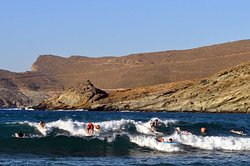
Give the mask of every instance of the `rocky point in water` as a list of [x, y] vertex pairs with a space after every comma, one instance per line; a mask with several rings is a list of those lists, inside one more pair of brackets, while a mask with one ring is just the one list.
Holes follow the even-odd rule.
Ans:
[[92, 103], [96, 102], [101, 99], [108, 97], [108, 94], [104, 91], [94, 87], [92, 83], [88, 80], [82, 83], [81, 83], [77, 86], [69, 89], [60, 95], [44, 101], [44, 102], [38, 105], [37, 108], [42, 109], [68, 109], [85, 108], [85, 109], [90, 107]]
[[139, 88], [129, 89], [115, 90], [107, 92], [97, 89], [88, 81], [76, 88], [72, 88], [58, 96], [45, 101], [36, 108], [41, 109], [70, 109], [74, 108], [96, 110], [115, 110], [152, 111], [187, 111], [210, 112], [225, 112], [246, 113], [250, 113], [250, 63], [246, 63], [220, 72], [210, 77], [194, 81], [186, 81]]

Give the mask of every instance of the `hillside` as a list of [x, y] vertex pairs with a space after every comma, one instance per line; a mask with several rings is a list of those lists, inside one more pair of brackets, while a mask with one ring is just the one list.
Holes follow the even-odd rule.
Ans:
[[167, 51], [151, 53], [144, 53], [118, 57], [89, 58], [87, 57], [74, 56], [67, 58], [49, 55], [39, 56], [39, 57], [32, 67], [32, 71], [38, 71], [56, 80], [59, 84], [64, 85], [66, 89], [77, 84], [83, 80], [89, 79], [98, 87], [105, 89], [128, 88], [140, 87], [154, 85], [179, 81], [203, 78], [227, 68], [232, 67], [246, 61], [250, 61], [250, 40], [242, 40], [244, 41], [233, 42], [203, 47], [187, 50], [171, 51]]
[[63, 91], [63, 87], [55, 82], [54, 80], [41, 73], [37, 72], [35, 72], [15, 73], [3, 70], [0, 70], [0, 107], [22, 107], [31, 106], [35, 104], [37, 104], [41, 102], [45, 99], [50, 97], [54, 94], [60, 93]]
[[78, 99], [86, 97], [86, 93], [82, 93], [79, 95], [74, 95], [79, 91], [75, 91], [70, 90], [71, 94], [67, 91], [59, 96], [45, 101], [36, 108], [41, 109], [74, 109], [76, 108], [98, 110], [113, 110], [154, 111], [187, 111], [210, 112], [227, 112], [250, 113], [250, 63], [246, 63], [220, 72], [212, 76], [196, 81], [187, 81], [175, 83], [165, 84], [154, 86], [141, 88], [118, 90], [108, 92], [108, 95], [89, 102], [82, 102], [82, 104], [72, 104], [72, 102], [79, 101]]
[[232, 42], [186, 50], [178, 50], [136, 54], [119, 57], [111, 57], [93, 58], [77, 56], [72, 56], [68, 58], [63, 58], [58, 56], [48, 55], [39, 56], [32, 66], [32, 71], [20, 73], [16, 73], [4, 70], [0, 70], [0, 107], [19, 107], [36, 105], [44, 100], [59, 94], [66, 90], [79, 84], [84, 80], [90, 80], [95, 86], [106, 90], [145, 87], [168, 83], [174, 83], [180, 81], [192, 80], [204, 78], [224, 69], [232, 67], [246, 61], [250, 61], [250, 40], [241, 40], [243, 41]]

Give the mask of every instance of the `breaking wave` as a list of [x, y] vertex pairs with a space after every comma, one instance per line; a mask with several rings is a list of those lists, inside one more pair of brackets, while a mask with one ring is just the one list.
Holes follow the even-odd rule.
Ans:
[[[193, 130], [188, 134], [182, 133], [177, 133], [174, 129], [183, 123], [173, 119], [165, 119], [153, 118], [145, 122], [136, 121], [132, 119], [127, 119], [93, 122], [94, 125], [100, 125], [101, 129], [91, 134], [86, 131], [88, 122], [83, 122], [71, 119], [51, 121], [46, 123], [45, 128], [40, 127], [39, 122], [21, 121], [23, 122], [12, 122], [0, 124], [1, 131], [6, 132], [0, 134], [1, 140], [0, 146], [2, 150], [20, 150], [20, 145], [22, 151], [31, 151], [45, 153], [53, 152], [54, 153], [62, 153], [74, 151], [74, 152], [85, 153], [96, 155], [96, 150], [99, 153], [113, 153], [113, 151], [124, 152], [133, 149], [144, 148], [153, 151], [171, 152], [186, 151], [191, 148], [197, 149], [214, 150], [245, 151], [250, 151], [250, 138], [247, 136], [240, 136], [229, 134], [227, 136], [216, 133], [219, 135], [203, 135], [199, 134]], [[15, 133], [22, 130], [26, 135], [23, 139], [15, 138], [14, 132]], [[152, 129], [150, 125], [156, 119], [158, 119], [159, 125], [156, 131]], [[156, 138], [163, 138], [164, 140], [173, 139], [174, 143], [159, 142]], [[195, 123], [185, 124], [192, 129], [197, 128]], [[219, 123], [219, 128], [224, 129]], [[209, 126], [210, 124], [205, 124]]]

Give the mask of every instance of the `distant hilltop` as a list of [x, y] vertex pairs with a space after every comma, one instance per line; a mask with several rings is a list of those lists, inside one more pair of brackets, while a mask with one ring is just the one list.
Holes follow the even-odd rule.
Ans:
[[194, 80], [201, 79], [212, 75], [222, 70], [236, 66], [244, 62], [250, 62], [250, 40], [239, 41], [185, 50], [177, 50], [135, 54], [118, 57], [105, 57], [95, 58], [76, 56], [72, 56], [68, 58], [64, 58], [59, 56], [49, 55], [41, 55], [32, 66], [32, 71], [20, 73], [11, 72], [4, 70], [0, 70], [0, 107], [23, 107], [36, 105], [56, 95], [58, 95], [73, 87], [75, 87], [86, 80], [90, 80], [95, 86], [105, 91], [107, 90], [135, 88], [142, 87], [155, 86], [160, 84], [173, 83], [181, 81]]
[[128, 88], [147, 86], [160, 84], [206, 77], [226, 68], [232, 67], [246, 61], [250, 61], [250, 40], [245, 40], [234, 42], [209, 46], [186, 50], [172, 51], [167, 51], [136, 54], [119, 57], [109, 57], [93, 58], [74, 56], [67, 58], [63, 58], [58, 56], [48, 55], [40, 56], [32, 66], [32, 71], [40, 72], [54, 79], [66, 88], [68, 88], [77, 84], [83, 80], [89, 79], [95, 86], [105, 89]]

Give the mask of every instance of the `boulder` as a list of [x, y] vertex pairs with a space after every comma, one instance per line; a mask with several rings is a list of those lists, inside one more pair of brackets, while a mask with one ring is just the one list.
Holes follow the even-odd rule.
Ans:
[[95, 87], [94, 86], [89, 80], [88, 80], [79, 84], [75, 87], [73, 87], [67, 90], [61, 94], [53, 98], [46, 100], [42, 103], [35, 107], [37, 109], [66, 109], [83, 108], [87, 108], [93, 103], [101, 99], [108, 97], [108, 93]]

